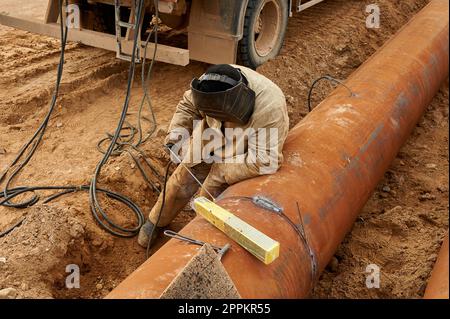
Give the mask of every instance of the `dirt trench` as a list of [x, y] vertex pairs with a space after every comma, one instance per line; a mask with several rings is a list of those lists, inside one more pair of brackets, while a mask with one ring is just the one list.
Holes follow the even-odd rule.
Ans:
[[[448, 227], [448, 85], [447, 81], [379, 186], [316, 286], [313, 298], [366, 298], [421, 297], [445, 231]], [[46, 205], [40, 203], [27, 209], [17, 210], [0, 207], [0, 231], [26, 215], [24, 224], [0, 240], [0, 257], [6, 258], [6, 262], [0, 262], [0, 289], [10, 287], [17, 289], [19, 298], [102, 298], [145, 260], [145, 251], [132, 239], [115, 238], [96, 225], [90, 212], [87, 193], [80, 192], [62, 197]], [[98, 141], [114, 130], [124, 98], [128, 64], [115, 59], [114, 53], [71, 43], [68, 47], [60, 97], [46, 135], [34, 158], [13, 185], [81, 185], [89, 183], [96, 165], [101, 158], [96, 146]], [[306, 99], [308, 89], [313, 80], [326, 73], [344, 80], [426, 4], [427, 0], [378, 0], [382, 12], [381, 28], [370, 30], [365, 28], [365, 6], [374, 1], [328, 0], [290, 19], [284, 47], [279, 57], [257, 69], [281, 87], [287, 98], [292, 127], [307, 114]], [[6, 167], [26, 140], [30, 137], [46, 113], [55, 79], [59, 44], [57, 40], [0, 26], [0, 172]], [[207, 68], [206, 64], [194, 62], [185, 68], [159, 63], [155, 65], [150, 90], [159, 126], [156, 136], [141, 149], [161, 173], [168, 158], [161, 148], [165, 132], [178, 101], [194, 76], [198, 76]], [[158, 196], [143, 180], [136, 165], [125, 153], [112, 159], [101, 174], [100, 186], [128, 195], [147, 214]], [[115, 203], [103, 198], [103, 203], [114, 220], [129, 227], [135, 223], [131, 212]], [[377, 263], [382, 269], [382, 289], [368, 290], [364, 285], [366, 265]], [[66, 289], [66, 267], [71, 264], [79, 265], [81, 273], [81, 289]], [[129, 121], [135, 123], [142, 91], [137, 73], [131, 99]], [[317, 103], [333, 90], [329, 83], [321, 83], [314, 92], [313, 102]], [[178, 231], [193, 217], [193, 212], [185, 211], [169, 226]], [[156, 249], [166, 241], [160, 238]], [[40, 191], [41, 198], [50, 193]], [[8, 6], [15, 5], [8, 0]]]

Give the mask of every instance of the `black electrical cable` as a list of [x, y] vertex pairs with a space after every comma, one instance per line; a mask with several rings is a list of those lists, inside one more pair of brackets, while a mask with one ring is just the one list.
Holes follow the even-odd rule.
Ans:
[[[63, 28], [63, 21], [61, 17], [61, 55], [58, 67], [56, 84], [48, 113], [39, 127], [32, 137], [22, 148], [17, 156], [0, 177], [0, 183], [22, 157], [27, 149], [31, 146], [31, 149], [24, 159], [13, 171], [7, 179], [5, 188], [0, 195], [0, 206], [19, 208], [25, 208], [33, 205], [39, 201], [39, 197], [34, 192], [38, 190], [60, 190], [61, 192], [53, 194], [43, 202], [47, 203], [66, 194], [82, 191], [89, 191], [91, 210], [96, 221], [112, 234], [122, 237], [132, 237], [136, 235], [144, 222], [144, 215], [138, 206], [128, 198], [120, 194], [97, 187], [97, 179], [103, 166], [112, 154], [117, 153], [117, 149], [125, 145], [129, 145], [143, 156], [144, 155], [137, 147], [150, 137], [156, 128], [156, 121], [147, 89], [147, 82], [144, 87], [145, 94], [143, 100], [147, 99], [153, 119], [153, 128], [146, 139], [142, 141], [141, 122], [141, 116], [142, 106], [140, 107], [138, 129], [128, 124], [125, 120], [130, 99], [130, 93], [135, 70], [137, 46], [139, 33], [139, 18], [135, 25], [135, 35], [126, 96], [118, 126], [114, 135], [110, 135], [105, 140], [110, 139], [110, 144], [101, 161], [97, 166], [90, 185], [74, 186], [36, 186], [9, 188], [11, 181], [27, 164], [34, 154], [43, 137], [50, 118], [54, 110], [59, 91], [63, 71], [65, 47], [67, 41], [68, 27]], [[97, 191], [124, 204], [133, 211], [137, 219], [138, 225], [132, 228], [124, 228], [114, 223], [100, 206], [97, 196]], [[11, 200], [18, 196], [32, 191], [33, 195], [30, 199], [17, 203], [12, 203]], [[24, 222], [23, 218], [5, 231], [0, 232], [0, 238], [6, 235]], [[141, 17], [143, 10], [143, 0], [139, 0], [137, 16]], [[156, 54], [156, 44], [152, 62], [147, 75], [148, 83]], [[63, 17], [63, 0], [59, 1], [60, 16]], [[139, 141], [135, 144], [130, 143], [139, 131]], [[160, 177], [156, 171], [146, 159], [147, 164], [156, 176]], [[140, 169], [142, 173], [143, 171], [136, 158], [130, 153]], [[120, 134], [124, 130], [129, 130], [130, 134]], [[151, 34], [150, 34], [145, 45], [146, 50]], [[153, 30], [156, 39], [157, 25]], [[101, 148], [102, 140], [98, 145], [99, 151]], [[101, 215], [107, 224], [102, 220]], [[118, 142], [121, 138], [122, 142]]]
[[13, 230], [21, 225], [24, 221], [23, 217], [22, 219], [21, 219], [12, 226], [10, 227], [6, 230], [2, 232], [0, 232], [0, 238], [5, 236], [11, 232]]
[[[116, 143], [116, 148], [120, 149], [121, 146], [131, 142], [134, 138], [136, 133], [138, 133], [138, 138], [137, 142], [132, 144], [136, 148], [148, 140], [148, 138], [152, 136], [157, 127], [157, 123], [150, 95], [148, 89], [154, 64], [156, 60], [156, 56], [158, 45], [159, 14], [158, 1], [154, 0], [155, 12], [155, 16], [154, 23], [152, 20], [153, 28], [145, 40], [141, 73], [141, 81], [144, 92], [138, 111], [137, 129], [127, 123], [127, 126], [121, 129], [130, 129], [130, 135], [121, 135], [119, 139], [126, 143]], [[142, 119], [147, 119], [142, 116], [143, 108], [146, 103], [147, 103], [151, 116], [151, 128], [149, 129], [145, 138], [142, 135]], [[152, 36], [154, 34], [154, 49], [153, 54], [147, 74], [145, 70], [148, 45]], [[107, 140], [112, 140], [112, 135], [108, 133], [108, 136], [100, 141], [97, 146], [100, 152], [105, 153], [101, 148], [101, 144]], [[124, 137], [129, 137], [125, 142], [123, 139]]]
[[102, 168], [107, 162], [114, 151], [121, 134], [126, 117], [131, 96], [131, 89], [135, 71], [137, 47], [138, 43], [138, 37], [140, 37], [139, 26], [143, 10], [143, 6], [144, 0], [139, 0], [137, 7], [133, 47], [131, 57], [126, 94], [124, 103], [119, 121], [115, 132], [111, 139], [109, 147], [101, 160], [96, 167], [89, 189], [89, 201], [93, 217], [102, 227], [110, 233], [119, 237], [134, 237], [142, 226], [144, 222], [144, 217], [142, 211], [136, 205], [132, 206], [129, 206], [138, 217], [138, 226], [133, 228], [126, 228], [119, 225], [112, 220], [101, 206], [97, 193], [97, 187], [98, 181]]
[[308, 111], [311, 112], [312, 110], [311, 100], [313, 91], [317, 83], [321, 81], [322, 80], [328, 80], [328, 81], [336, 83], [343, 86], [344, 87], [350, 92], [350, 96], [353, 96], [353, 93], [349, 87], [347, 86], [341, 81], [335, 78], [328, 75], [324, 75], [326, 76], [322, 76], [313, 81], [313, 83], [312, 83], [308, 93]]
[[[63, 71], [65, 47], [67, 40], [68, 27], [63, 28], [63, 19], [61, 19], [61, 53], [60, 62], [58, 68], [56, 85], [49, 111], [43, 122], [30, 140], [21, 150], [18, 155], [12, 163], [2, 175], [0, 181], [4, 178], [9, 171], [20, 159], [30, 145], [32, 145], [31, 150], [27, 155], [24, 160], [10, 175], [7, 180], [3, 195], [4, 200], [0, 201], [0, 205], [9, 207], [22, 208], [28, 207], [38, 202], [39, 198], [35, 193], [31, 199], [18, 203], [11, 203], [10, 200], [21, 194], [37, 190], [50, 189], [64, 189], [62, 193], [51, 197], [50, 200], [79, 189], [83, 190], [87, 190], [86, 186], [78, 187], [60, 187], [56, 186], [50, 187], [25, 187], [9, 189], [9, 186], [12, 180], [25, 166], [29, 161], [35, 152], [42, 139], [52, 113], [56, 104], [58, 94]], [[142, 213], [137, 205], [127, 198], [118, 194], [111, 192], [106, 192], [108, 196], [117, 200], [125, 204], [134, 212], [138, 220], [138, 226], [130, 229], [126, 229], [116, 225], [118, 229], [124, 231], [124, 235], [116, 231], [115, 234], [124, 237], [130, 237], [135, 235], [144, 222], [144, 218]], [[136, 32], [134, 45], [133, 58], [130, 68], [129, 80], [126, 100], [124, 105], [128, 106], [131, 83], [134, 75], [136, 45], [137, 41], [138, 32]], [[102, 165], [108, 159], [114, 143], [111, 144], [107, 154], [101, 162]], [[9, 229], [1, 233], [3, 236], [22, 223], [22, 220]], [[93, 211], [95, 219], [103, 226], [105, 225]], [[138, 17], [142, 12], [142, 1], [139, 2]], [[60, 0], [60, 16], [63, 17], [62, 0]], [[94, 187], [89, 187], [89, 191], [94, 190], [94, 195], [96, 195], [96, 186], [94, 182]], [[122, 128], [123, 122], [120, 122], [120, 128], [119, 135]], [[136, 23], [136, 31], [138, 28], [138, 20]], [[121, 121], [125, 112], [126, 109], [122, 114]], [[105, 193], [105, 190], [97, 190]], [[113, 139], [117, 139], [116, 135]], [[107, 218], [105, 214], [102, 215]]]
[[[134, 161], [145, 181], [157, 194], [161, 193], [160, 188], [149, 178], [140, 162], [131, 150], [137, 152], [159, 181], [162, 178], [156, 169], [147, 159], [144, 153], [138, 148], [144, 143], [153, 135], [157, 127], [157, 123], [150, 96], [148, 89], [154, 64], [155, 63], [158, 44], [159, 14], [158, 9], [158, 2], [154, 0], [155, 12], [155, 18], [154, 23], [152, 20], [153, 27], [145, 42], [141, 74], [141, 81], [144, 92], [138, 111], [137, 120], [137, 128], [136, 128], [125, 121], [126, 126], [121, 129], [124, 130], [130, 130], [129, 134], [121, 134], [117, 142], [116, 142], [112, 156], [118, 156], [124, 152], [128, 153], [132, 160]], [[146, 64], [147, 50], [152, 35], [154, 35], [154, 47], [153, 56], [147, 74], [145, 68]], [[111, 142], [114, 135], [107, 133], [107, 137], [99, 141], [96, 148], [103, 154], [107, 153], [102, 148], [103, 143], [109, 140]], [[142, 119], [145, 119], [151, 122], [151, 127], [146, 134], [145, 139], [142, 134]], [[151, 115], [151, 121], [142, 115], [143, 109], [145, 104], [147, 104]], [[139, 139], [135, 142], [133, 141], [137, 134]]]
[[[2, 192], [6, 195], [9, 185], [14, 178], [26, 165], [34, 154], [42, 139], [53, 111], [55, 107], [62, 77], [64, 61], [65, 47], [66, 46], [68, 29], [66, 25], [65, 29], [61, 18], [60, 28], [61, 44], [60, 62], [58, 66], [56, 83], [49, 109], [43, 121], [30, 139], [21, 149], [16, 157], [3, 173], [0, 177], [0, 182], [5, 178], [8, 173], [19, 161], [25, 153], [28, 148], [32, 145], [30, 150], [23, 161], [16, 167], [7, 179], [5, 188]], [[34, 203], [36, 196], [29, 200], [16, 204], [5, 202], [4, 206], [20, 208], [26, 207], [30, 204]], [[62, 0], [59, 1], [60, 13], [62, 16]]]
[[[157, 124], [155, 116], [149, 91], [148, 90], [148, 85], [150, 82], [152, 70], [155, 62], [158, 45], [159, 14], [158, 0], [154, 0], [155, 12], [155, 21], [153, 24], [153, 29], [149, 34], [146, 40], [144, 48], [144, 52], [142, 65], [141, 78], [142, 84], [144, 91], [144, 95], [141, 102], [138, 113], [138, 124], [139, 140], [135, 146], [137, 147], [141, 144], [148, 140], [148, 139], [155, 131], [157, 127]], [[143, 108], [146, 100], [152, 117], [152, 127], [147, 134], [147, 137], [143, 138], [142, 135], [141, 120], [141, 116]], [[154, 34], [154, 48], [153, 55], [146, 78], [145, 77], [145, 67], [147, 51], [148, 44], [151, 38], [152, 34]]]
[[[127, 151], [137, 165], [145, 180], [154, 190], [158, 191], [157, 187], [153, 184], [145, 173], [139, 162], [128, 149], [123, 149], [123, 146], [131, 146], [131, 148], [138, 151], [138, 147], [151, 136], [156, 128], [156, 122], [147, 86], [155, 60], [157, 47], [157, 36], [159, 20], [157, 3], [155, 0], [156, 21], [152, 31], [147, 38], [145, 45], [144, 55], [142, 69], [142, 82], [144, 89], [144, 95], [138, 113], [138, 126], [139, 138], [136, 144], [130, 142], [132, 138], [125, 142], [120, 142], [121, 134], [127, 113], [130, 97], [130, 93], [135, 70], [137, 42], [140, 33], [138, 27], [143, 8], [143, 1], [140, 1], [137, 7], [137, 18], [135, 29], [134, 42], [129, 73], [129, 77], [126, 96], [120, 120], [115, 133], [113, 136], [109, 136], [110, 140], [110, 145], [105, 153], [103, 158], [97, 166], [92, 180], [90, 185], [89, 194], [91, 210], [94, 217], [101, 226], [109, 232], [120, 237], [134, 237], [137, 233], [143, 224], [145, 219], [143, 215], [139, 220], [139, 224], [138, 228], [127, 229], [118, 225], [111, 220], [100, 205], [96, 194], [97, 180], [100, 174], [102, 167], [113, 153], [119, 153], [122, 151]], [[143, 105], [146, 100], [148, 104], [153, 118], [153, 128], [143, 141], [142, 134], [141, 122]], [[147, 82], [145, 79], [145, 63], [147, 46], [153, 32], [155, 35], [155, 47], [152, 61], [147, 74]], [[152, 170], [155, 174], [156, 170], [147, 160], [146, 163]]]
[[[67, 41], [68, 27], [63, 25], [63, 19], [61, 19], [60, 26], [61, 48], [60, 58], [58, 67], [55, 87], [49, 109], [43, 121], [30, 139], [21, 149], [18, 154], [12, 162], [5, 170], [0, 177], [0, 183], [7, 177], [6, 180], [5, 187], [0, 197], [6, 198], [0, 202], [1, 207], [2, 206], [17, 208], [25, 208], [35, 204], [40, 198], [35, 194], [27, 200], [17, 203], [12, 203], [10, 200], [15, 197], [14, 194], [14, 189], [8, 189], [12, 181], [23, 168], [28, 164], [42, 140], [49, 121], [55, 107], [58, 95], [63, 72], [65, 48]], [[6, 230], [7, 231], [0, 232], [0, 238], [11, 232], [12, 230], [21, 225], [24, 220], [23, 218], [18, 222]], [[60, 16], [63, 17], [63, 0], [59, 0], [59, 6]], [[20, 190], [24, 190], [20, 193], [32, 192], [31, 188], [20, 188]], [[25, 155], [23, 161], [18, 164], [19, 160]], [[29, 149], [29, 153], [25, 154], [28, 149]], [[9, 172], [13, 169], [12, 173]], [[8, 177], [6, 176], [10, 173]]]
[[[7, 195], [1, 193], [0, 199], [3, 198], [0, 202], [0, 206], [12, 199], [22, 194], [29, 192], [33, 192], [39, 190], [59, 190], [62, 192], [54, 194], [46, 199], [43, 203], [47, 203], [59, 197], [70, 193], [74, 193], [80, 191], [89, 191], [89, 185], [84, 185], [82, 186], [40, 186], [24, 187], [20, 187], [9, 189]], [[117, 200], [132, 208], [135, 213], [139, 211], [139, 209], [136, 204], [129, 199], [125, 197], [120, 194], [104, 189], [98, 188], [97, 191], [102, 192], [110, 198]], [[1, 238], [9, 233], [15, 228], [21, 225], [24, 220], [23, 219], [7, 230], [0, 233]], [[136, 213], [136, 217], [139, 221], [142, 218]], [[139, 227], [135, 230], [138, 231]]]

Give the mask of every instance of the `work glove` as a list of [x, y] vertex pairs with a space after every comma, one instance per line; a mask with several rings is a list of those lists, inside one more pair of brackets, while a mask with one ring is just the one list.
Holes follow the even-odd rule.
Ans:
[[[188, 140], [190, 136], [188, 131], [182, 128], [174, 128], [174, 129], [170, 131], [166, 137], [165, 142], [165, 150], [168, 154], [169, 156], [173, 157], [172, 151], [173, 152], [174, 152], [180, 160], [182, 160], [182, 156], [180, 151], [183, 143], [185, 143], [187, 139]], [[175, 157], [171, 159], [175, 160]]]
[[169, 145], [171, 144], [172, 146], [182, 141], [184, 139], [183, 138], [187, 138], [190, 136], [187, 136], [185, 137], [186, 133], [188, 134], [188, 132], [184, 130], [182, 129], [184, 128], [175, 128], [168, 132], [168, 133], [165, 139], [165, 145]]
[[172, 148], [175, 144], [170, 142], [164, 145], [165, 149], [165, 150], [170, 156], [171, 154], [170, 150], [172, 150]]

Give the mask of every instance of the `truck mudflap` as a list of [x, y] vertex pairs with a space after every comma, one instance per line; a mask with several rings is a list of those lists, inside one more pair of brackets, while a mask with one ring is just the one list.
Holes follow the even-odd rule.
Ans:
[[224, 63], [235, 63], [236, 61], [238, 44], [243, 34], [243, 26], [248, 0], [193, 0], [191, 9], [189, 26], [188, 31], [188, 43], [191, 59], [205, 62], [213, 64]]

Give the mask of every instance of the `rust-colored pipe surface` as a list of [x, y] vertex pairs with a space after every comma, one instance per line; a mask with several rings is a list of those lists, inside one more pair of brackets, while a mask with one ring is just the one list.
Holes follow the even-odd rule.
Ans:
[[425, 292], [424, 299], [449, 299], [449, 242], [448, 233], [444, 240], [430, 278]]
[[[280, 257], [270, 265], [266, 266], [199, 216], [183, 229], [182, 234], [220, 246], [231, 241], [232, 247], [222, 260], [225, 267], [243, 298], [302, 298], [308, 296], [316, 279], [327, 264], [393, 160], [445, 79], [448, 77], [449, 40], [448, 14], [449, 4], [447, 0], [434, 0], [418, 14], [391, 40], [346, 80], [346, 85], [354, 92], [352, 97], [343, 86], [336, 90], [290, 132], [283, 151], [286, 160], [277, 174], [244, 181], [230, 187], [218, 200], [218, 204], [281, 243]], [[106, 297], [109, 298], [158, 298], [165, 289], [197, 251], [198, 247], [172, 239]], [[264, 196], [281, 206], [288, 217], [295, 223], [300, 223], [299, 214], [300, 210], [310, 250], [303, 243], [294, 228], [283, 218], [275, 213], [256, 206], [251, 201], [238, 196]]]

